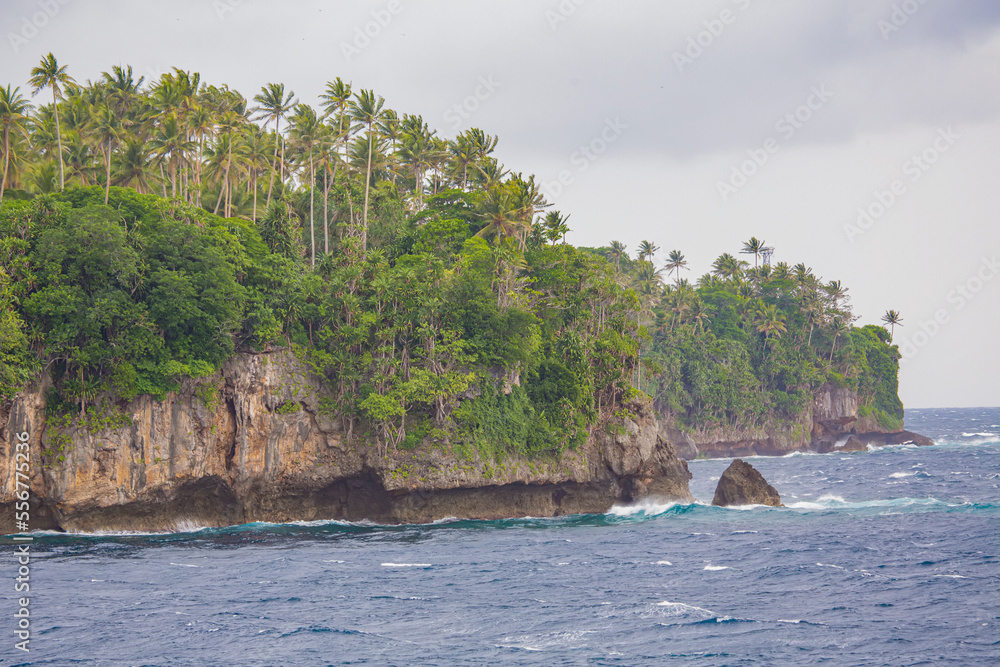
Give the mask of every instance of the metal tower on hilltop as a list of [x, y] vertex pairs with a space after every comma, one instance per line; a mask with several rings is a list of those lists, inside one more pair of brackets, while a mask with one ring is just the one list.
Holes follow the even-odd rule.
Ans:
[[774, 252], [774, 247], [769, 246], [761, 248], [761, 252], [763, 264], [770, 266], [771, 258]]

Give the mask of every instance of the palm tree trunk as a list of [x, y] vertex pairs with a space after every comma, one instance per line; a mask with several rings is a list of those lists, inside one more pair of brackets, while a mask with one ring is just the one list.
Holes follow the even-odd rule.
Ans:
[[328, 230], [329, 224], [328, 209], [329, 187], [329, 170], [324, 167], [324, 249], [324, 255], [329, 255], [329, 237]]
[[311, 177], [310, 188], [310, 232], [311, 254], [311, 266], [315, 267], [315, 240], [314, 217], [314, 201], [315, 181], [314, 168], [312, 160], [312, 148], [310, 145], [309, 153], [310, 173]]
[[198, 161], [195, 168], [196, 201], [196, 206], [201, 207], [201, 169], [203, 157], [204, 135], [203, 133], [199, 138], [199, 148]]
[[252, 221], [256, 224], [257, 208], [257, 184], [256, 173], [251, 180], [251, 186], [253, 190], [253, 212]]
[[373, 141], [372, 124], [369, 124], [369, 143], [368, 158], [366, 168], [365, 198], [364, 207], [362, 237], [362, 249], [363, 255], [366, 254], [367, 246], [368, 216], [369, 197], [371, 176], [371, 161], [373, 145]]
[[270, 175], [268, 192], [266, 200], [266, 209], [269, 208], [271, 199], [275, 173], [277, 170], [278, 148], [278, 129], [280, 125], [280, 118], [276, 119], [275, 132], [275, 146], [273, 155], [272, 170]]
[[[106, 186], [105, 205], [108, 205], [110, 187], [111, 153], [111, 139], [109, 138], [107, 143], [106, 160]], [[161, 169], [162, 171], [162, 164]]]
[[2, 203], [7, 180], [9, 165], [9, 129], [6, 125], [4, 128], [4, 166], [2, 182], [0, 182], [0, 203]]
[[60, 177], [60, 191], [64, 191], [64, 167], [61, 143], [60, 121], [59, 119], [55, 86], [52, 87], [53, 101], [53, 106], [56, 124], [57, 134], [57, 148], [59, 155]]

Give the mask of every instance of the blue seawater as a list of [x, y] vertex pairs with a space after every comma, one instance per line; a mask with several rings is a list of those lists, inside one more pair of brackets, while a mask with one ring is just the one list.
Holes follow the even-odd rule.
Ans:
[[1000, 409], [909, 410], [906, 427], [938, 439], [934, 448], [893, 447], [867, 452], [750, 459], [781, 494], [787, 508], [716, 508], [708, 505], [727, 460], [691, 461], [693, 504], [654, 504], [616, 508], [608, 514], [484, 522], [455, 520], [420, 526], [387, 526], [333, 522], [250, 525], [159, 535], [36, 535], [32, 574], [32, 640], [30, 654], [13, 650], [15, 564], [11, 546], [0, 551], [0, 571], [10, 584], [2, 584], [1, 663], [33, 665], [659, 665], [678, 663], [703, 665], [816, 664], [847, 665], [1000, 664]]

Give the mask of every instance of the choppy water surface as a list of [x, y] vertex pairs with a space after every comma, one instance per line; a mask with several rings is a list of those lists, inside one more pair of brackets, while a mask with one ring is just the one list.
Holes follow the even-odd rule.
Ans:
[[[532, 664], [657, 665], [672, 662], [713, 665], [830, 663], [859, 665], [1000, 664], [1000, 409], [908, 411], [907, 428], [935, 437], [941, 444], [932, 448], [893, 447], [873, 452], [749, 459], [780, 492], [787, 508], [719, 509], [707, 505], [727, 460], [692, 461], [694, 504], [615, 508], [610, 514], [490, 522], [454, 521], [425, 526], [392, 527], [331, 522], [287, 525], [259, 524], [170, 535], [45, 535], [36, 540], [32, 604], [34, 636], [30, 655], [14, 651], [12, 638], [0, 650], [3, 664], [68, 665], [299, 665], [348, 664], [399, 665]], [[9, 619], [15, 604], [11, 586], [3, 586], [3, 617]], [[12, 583], [15, 566], [8, 546], [1, 569]]]

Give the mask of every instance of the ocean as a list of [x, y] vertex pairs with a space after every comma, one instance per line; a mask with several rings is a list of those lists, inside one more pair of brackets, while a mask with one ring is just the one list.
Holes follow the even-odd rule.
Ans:
[[716, 508], [708, 505], [727, 460], [691, 461], [693, 504], [647, 504], [615, 508], [607, 514], [497, 521], [443, 521], [428, 525], [387, 526], [340, 522], [261, 524], [169, 534], [126, 535], [36, 534], [32, 549], [30, 653], [14, 649], [17, 562], [11, 545], [0, 550], [0, 570], [3, 574], [0, 662], [5, 665], [667, 665], [847, 665], [1000, 664], [1000, 408], [908, 410], [906, 428], [936, 439], [936, 447], [892, 447], [858, 453], [747, 458], [781, 494], [785, 508]]

